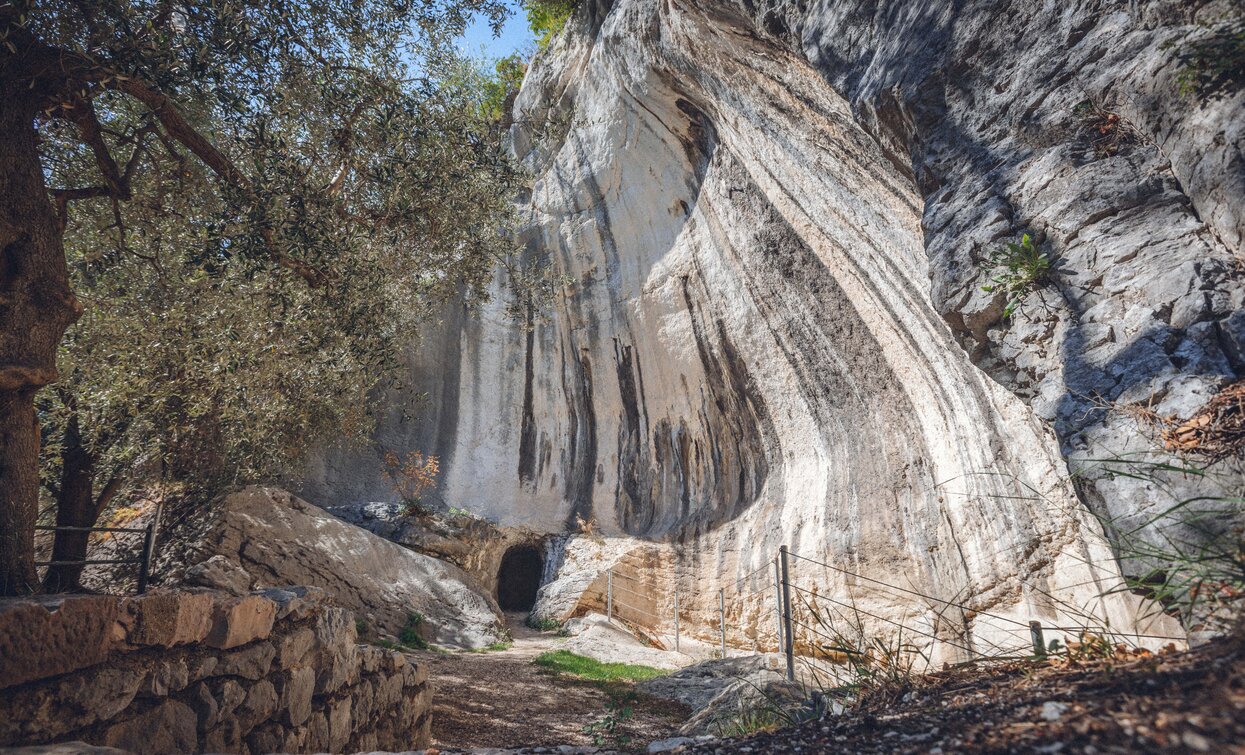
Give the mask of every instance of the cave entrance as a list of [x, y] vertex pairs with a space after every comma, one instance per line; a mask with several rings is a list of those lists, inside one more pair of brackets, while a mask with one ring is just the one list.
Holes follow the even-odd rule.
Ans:
[[502, 559], [498, 574], [498, 604], [503, 611], [529, 611], [534, 607], [543, 574], [544, 560], [539, 549], [533, 545], [516, 545], [507, 550]]

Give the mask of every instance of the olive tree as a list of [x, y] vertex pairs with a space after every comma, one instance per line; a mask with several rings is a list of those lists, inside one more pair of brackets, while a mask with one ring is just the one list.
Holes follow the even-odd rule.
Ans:
[[[17, 594], [37, 589], [32, 540], [39, 502], [41, 437], [48, 441], [42, 478], [56, 498], [58, 524], [89, 525], [127, 477], [144, 470], [231, 480], [270, 474], [319, 437], [360, 431], [366, 424], [367, 394], [389, 373], [437, 297], [480, 291], [509, 250], [504, 235], [515, 178], [476, 105], [438, 72], [455, 67], [448, 43], [473, 13], [484, 12], [499, 24], [505, 12], [500, 0], [299, 0], [93, 0], [33, 2], [0, 4], [0, 239], [0, 593]], [[57, 557], [85, 551], [85, 538], [57, 533]], [[49, 572], [49, 587], [73, 585], [78, 575], [73, 569]]]

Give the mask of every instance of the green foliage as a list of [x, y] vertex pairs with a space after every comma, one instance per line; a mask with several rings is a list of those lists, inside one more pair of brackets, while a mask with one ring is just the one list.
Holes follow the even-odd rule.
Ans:
[[498, 641], [500, 642], [495, 642], [485, 647], [471, 650], [471, 652], [478, 653], [499, 652], [511, 649], [513, 646], [513, 642], [505, 641]]
[[[1121, 589], [1145, 595], [1164, 611], [1181, 619], [1186, 628], [1212, 632], [1227, 632], [1245, 612], [1245, 517], [1238, 475], [1231, 470], [1221, 473], [1183, 463], [1131, 458], [1090, 461], [1078, 475], [1128, 478], [1144, 482], [1157, 494], [1167, 496], [1170, 504], [1139, 521], [1131, 518], [1100, 519], [1125, 568], [1125, 583]], [[1170, 483], [1192, 479], [1200, 482], [1198, 495], [1181, 498]]]
[[[401, 377], [404, 354], [448, 298], [481, 301], [497, 267], [516, 251], [506, 234], [513, 221], [511, 199], [524, 179], [508, 159], [491, 120], [481, 116], [480, 93], [453, 79], [464, 64], [451, 43], [474, 12], [486, 12], [499, 24], [506, 10], [499, 0], [310, 1], [280, 7], [243, 0], [207, 0], [187, 6], [100, 0], [85, 17], [73, 4], [52, 2], [29, 6], [22, 33], [97, 67], [82, 75], [103, 83], [86, 89], [100, 140], [88, 148], [78, 124], [54, 108], [39, 123], [39, 150], [54, 190], [106, 185], [98, 155], [104, 153], [125, 172], [126, 192], [91, 192], [65, 200], [65, 247], [72, 283], [87, 311], [66, 335], [59, 358], [61, 381], [37, 397], [44, 438], [43, 473], [50, 492], [60, 476], [60, 448], [69, 420], [77, 418], [97, 479], [183, 480], [203, 489], [270, 478], [297, 467], [310, 446], [367, 437], [373, 422], [370, 396]], [[173, 129], [126, 85], [137, 82], [162, 96], [185, 119], [185, 129]]]
[[361, 638], [365, 637], [369, 634], [370, 627], [369, 623], [363, 618], [356, 618], [355, 621], [356, 635]]
[[558, 673], [562, 673], [596, 681], [641, 681], [665, 675], [670, 672], [646, 666], [618, 663], [605, 663], [564, 650], [544, 652], [533, 661], [536, 665]]
[[1238, 20], [1221, 25], [1215, 29], [1211, 36], [1190, 45], [1176, 55], [1181, 67], [1176, 79], [1180, 94], [1197, 96], [1205, 100], [1227, 96], [1238, 90], [1245, 82], [1245, 21]]
[[421, 630], [424, 619], [422, 615], [416, 612], [410, 612], [405, 624], [399, 633], [398, 638], [401, 644], [407, 647], [423, 650], [428, 649], [429, 645], [422, 635]]
[[634, 692], [628, 691], [623, 692], [612, 690], [605, 704], [605, 715], [600, 719], [583, 727], [585, 733], [591, 735], [595, 746], [600, 747], [610, 746], [618, 748], [624, 747], [630, 743], [631, 737], [624, 732], [624, 725], [634, 717], [633, 703], [638, 699]]
[[1019, 244], [1010, 242], [990, 256], [990, 264], [994, 273], [991, 284], [981, 287], [984, 292], [1002, 291], [1007, 299], [1003, 314], [1005, 319], [1014, 313], [1026, 294], [1044, 284], [1047, 280], [1052, 264], [1050, 257], [1035, 244], [1030, 234], [1025, 233]]
[[538, 618], [533, 614], [529, 614], [525, 623], [531, 628], [544, 632], [559, 631], [562, 627], [561, 623], [555, 620], [547, 618]]
[[553, 38], [563, 27], [574, 11], [578, 4], [578, 0], [523, 0], [522, 5], [526, 12], [530, 28], [536, 36], [538, 48], [543, 51], [549, 46]]
[[509, 114], [509, 110], [514, 98], [522, 84], [527, 71], [527, 65], [518, 52], [509, 56], [498, 59], [493, 66], [493, 73], [485, 72], [481, 85], [481, 117], [492, 122], [503, 122]]
[[765, 705], [742, 707], [732, 715], [726, 718], [715, 722], [715, 728], [717, 736], [725, 738], [746, 736], [754, 733], [776, 729], [784, 724], [784, 720], [772, 706]]

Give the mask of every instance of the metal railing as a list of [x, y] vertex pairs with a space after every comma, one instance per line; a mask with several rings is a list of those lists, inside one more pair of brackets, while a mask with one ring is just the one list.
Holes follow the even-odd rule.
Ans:
[[[798, 645], [819, 649], [826, 654], [865, 654], [853, 647], [835, 621], [858, 630], [863, 616], [929, 642], [927, 648], [939, 643], [963, 652], [971, 662], [1043, 658], [1049, 653], [1045, 632], [1063, 632], [1079, 638], [1088, 634], [1136, 646], [1141, 639], [1183, 643], [1184, 637], [1112, 630], [1101, 617], [1020, 580], [1021, 584], [1049, 598], [1067, 614], [1086, 621], [1082, 627], [1046, 623], [1036, 618], [1018, 619], [970, 605], [964, 601], [936, 597], [920, 590], [896, 585], [793, 552], [782, 545], [777, 556], [717, 591], [716, 640], [723, 659], [729, 651], [727, 617], [728, 586], [732, 592], [732, 601], [748, 599], [768, 601], [764, 594], [772, 590], [775, 618], [775, 645], [784, 656], [788, 680], [794, 680]], [[860, 580], [897, 597], [910, 596], [945, 610], [954, 608], [960, 611], [961, 625], [955, 630], [963, 636], [949, 637], [935, 626], [926, 628], [868, 611], [856, 604], [796, 583], [800, 570], [794, 566], [798, 562]], [[675, 578], [672, 590], [655, 597], [641, 579], [611, 566], [606, 572], [606, 585], [602, 596], [609, 622], [618, 618], [639, 628], [655, 630], [673, 625], [675, 651], [679, 653], [687, 607]], [[1021, 645], [1004, 648], [992, 642], [969, 625], [984, 619], [990, 620], [989, 629], [1005, 632]], [[757, 586], [757, 575], [772, 568], [772, 578]], [[801, 616], [792, 607], [798, 604], [804, 609]], [[992, 646], [986, 652], [978, 644]], [[740, 590], [740, 586], [750, 584], [749, 590]]]
[[36, 562], [36, 566], [43, 567], [78, 566], [137, 564], [139, 568], [137, 579], [137, 594], [143, 594], [147, 590], [151, 572], [151, 563], [154, 549], [157, 523], [153, 522], [142, 528], [112, 527], [93, 527], [42, 525], [37, 525], [34, 530], [56, 532], [60, 531], [73, 532], [85, 532], [89, 534], [97, 532], [143, 534], [142, 547], [138, 556], [130, 558], [93, 559], [89, 558], [80, 559], [41, 561]]

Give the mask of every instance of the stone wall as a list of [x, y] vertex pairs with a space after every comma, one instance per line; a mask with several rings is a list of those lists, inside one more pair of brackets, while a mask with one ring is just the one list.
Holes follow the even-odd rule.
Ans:
[[141, 753], [206, 752], [241, 753], [408, 750], [425, 746], [429, 740], [430, 693], [425, 670], [400, 653], [357, 643], [353, 613], [329, 605], [320, 591], [290, 587], [239, 596], [207, 591], [157, 592], [138, 597], [80, 596], [0, 603], [0, 747], [78, 741]]

